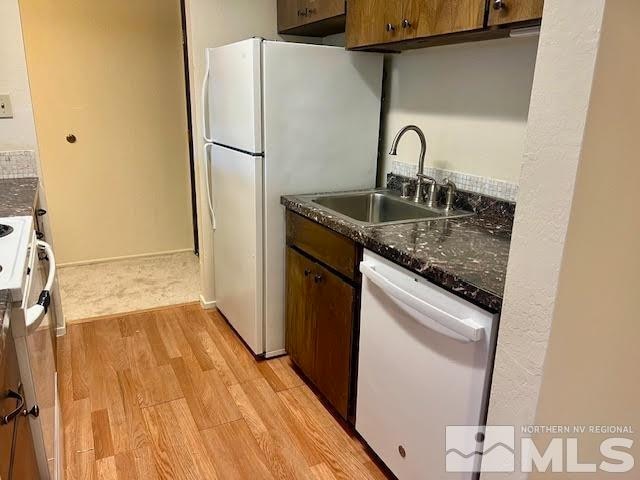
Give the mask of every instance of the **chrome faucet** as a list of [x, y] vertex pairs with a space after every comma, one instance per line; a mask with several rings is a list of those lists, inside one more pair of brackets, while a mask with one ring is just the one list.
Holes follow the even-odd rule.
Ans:
[[421, 143], [421, 149], [418, 163], [417, 184], [416, 192], [413, 198], [413, 202], [424, 202], [423, 186], [425, 182], [429, 183], [429, 189], [427, 193], [427, 198], [426, 202], [429, 207], [433, 207], [436, 203], [437, 191], [437, 183], [435, 179], [424, 174], [424, 163], [426, 152], [426, 140], [424, 134], [420, 128], [414, 125], [409, 125], [402, 128], [396, 135], [392, 143], [392, 146], [389, 155], [397, 155], [397, 149], [399, 141], [406, 132], [413, 131], [418, 135]]

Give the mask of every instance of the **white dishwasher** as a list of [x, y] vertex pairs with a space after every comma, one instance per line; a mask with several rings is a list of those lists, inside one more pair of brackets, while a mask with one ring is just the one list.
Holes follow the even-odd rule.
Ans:
[[356, 429], [370, 446], [400, 480], [425, 479], [474, 479], [474, 473], [447, 473], [445, 467], [445, 430], [448, 425], [479, 425], [485, 422], [490, 377], [493, 360], [498, 317], [446, 291], [367, 250], [359, 268], [363, 274], [357, 394]]

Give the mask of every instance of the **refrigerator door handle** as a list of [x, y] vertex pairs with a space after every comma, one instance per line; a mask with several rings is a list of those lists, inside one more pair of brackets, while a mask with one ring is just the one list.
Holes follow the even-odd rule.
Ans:
[[362, 274], [380, 288], [401, 308], [417, 322], [422, 325], [460, 342], [465, 343], [480, 341], [483, 337], [484, 331], [483, 327], [469, 318], [458, 318], [413, 295], [377, 272], [374, 265], [366, 262], [360, 262], [360, 270]]
[[205, 74], [203, 80], [201, 95], [201, 103], [202, 121], [203, 135], [205, 142], [209, 143], [213, 142], [213, 139], [209, 137], [208, 131], [207, 118], [206, 104], [210, 74], [210, 54], [208, 50], [205, 50], [206, 61]]
[[206, 143], [203, 148], [204, 178], [205, 183], [206, 187], [206, 193], [210, 218], [213, 230], [216, 231], [216, 220], [214, 206], [213, 191], [211, 183], [208, 153], [209, 149], [214, 146], [212, 143]]

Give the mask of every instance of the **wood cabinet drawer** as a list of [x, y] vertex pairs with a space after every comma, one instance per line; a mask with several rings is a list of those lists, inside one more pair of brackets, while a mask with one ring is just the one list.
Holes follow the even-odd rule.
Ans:
[[354, 241], [319, 224], [287, 210], [286, 229], [287, 244], [295, 246], [350, 279], [355, 280], [359, 277], [357, 267], [359, 256], [359, 248]]

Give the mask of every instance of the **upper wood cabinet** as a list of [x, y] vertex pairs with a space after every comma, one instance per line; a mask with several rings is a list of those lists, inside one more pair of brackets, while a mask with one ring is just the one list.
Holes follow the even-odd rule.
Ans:
[[278, 32], [284, 34], [289, 34], [313, 36], [324, 36], [344, 31], [345, 19], [345, 0], [278, 0], [277, 4], [278, 12]]
[[[467, 39], [506, 36], [509, 29], [493, 28], [507, 25], [540, 20], [542, 13], [543, 0], [349, 0], [347, 5], [346, 38], [347, 48], [383, 47], [393, 43], [392, 49], [401, 49], [411, 45], [446, 43], [458, 41], [462, 38]], [[449, 37], [442, 37], [442, 35], [462, 34]]]
[[542, 18], [544, 0], [489, 0], [489, 11], [488, 26], [495, 26], [520, 22], [534, 21]]
[[409, 40], [437, 35], [481, 29], [484, 25], [485, 0], [349, 0], [347, 16], [347, 48], [353, 48]]
[[481, 29], [484, 25], [485, 0], [409, 0], [405, 2], [401, 25], [405, 39], [416, 38]]
[[349, 0], [347, 8], [346, 33], [346, 47], [351, 48], [382, 44], [402, 40], [402, 33], [399, 27], [402, 18], [404, 1], [376, 0]]

